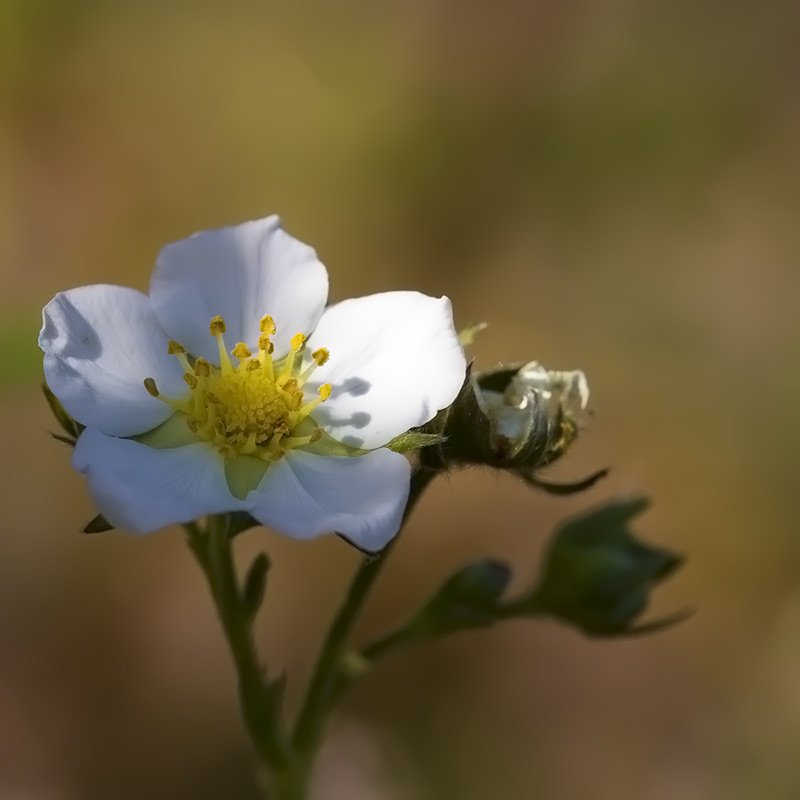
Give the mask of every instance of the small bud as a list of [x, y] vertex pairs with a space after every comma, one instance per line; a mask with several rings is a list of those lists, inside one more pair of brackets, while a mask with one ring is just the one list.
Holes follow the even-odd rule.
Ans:
[[501, 457], [517, 466], [532, 469], [551, 463], [564, 454], [588, 418], [587, 409], [589, 394], [588, 383], [582, 371], [549, 371], [534, 361], [520, 367], [509, 375], [505, 370], [478, 376], [478, 401], [490, 421], [493, 448]]
[[604, 636], [623, 635], [641, 630], [633, 624], [646, 608], [652, 588], [675, 570], [682, 562], [682, 558], [667, 550], [648, 546], [635, 539], [627, 530], [628, 522], [650, 504], [644, 497], [610, 503], [564, 524], [557, 530], [545, 556], [538, 584], [529, 597], [530, 613], [546, 613], [577, 627], [589, 635]]
[[441, 434], [448, 439], [438, 452], [438, 464], [428, 455], [428, 467], [445, 466], [451, 463], [473, 463], [513, 470], [525, 476], [554, 461], [564, 454], [586, 420], [589, 391], [585, 376], [581, 371], [565, 372], [547, 371], [535, 361], [522, 365], [503, 366], [481, 373], [468, 375], [461, 392], [452, 405], [422, 429], [426, 432]]
[[414, 625], [418, 632], [433, 635], [459, 629], [489, 626], [498, 619], [499, 602], [511, 577], [511, 571], [506, 564], [488, 559], [464, 567], [449, 578], [429, 600], [418, 615]]

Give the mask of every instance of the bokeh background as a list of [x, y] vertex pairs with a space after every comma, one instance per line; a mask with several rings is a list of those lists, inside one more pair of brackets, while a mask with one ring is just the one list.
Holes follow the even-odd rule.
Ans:
[[[510, 798], [550, 800], [782, 799], [800, 797], [800, 540], [796, 524], [800, 331], [798, 9], [789, 1], [631, 0], [553, 2], [422, 0], [394, 3], [103, 2], [99, 0], [0, 0], [0, 424], [3, 448], [0, 510], [0, 798], [14, 800], [255, 799], [250, 753], [239, 723], [233, 672], [203, 582], [178, 529], [139, 539], [119, 533], [85, 537], [78, 531], [94, 513], [65, 448], [45, 435], [54, 426], [39, 393], [40, 359], [35, 343], [41, 307], [56, 291], [83, 283], [117, 282], [145, 289], [158, 248], [195, 230], [280, 212], [289, 231], [315, 246], [331, 272], [333, 299], [404, 287], [452, 297], [458, 322], [490, 321], [474, 350], [479, 363], [536, 358], [552, 368], [583, 368], [590, 376], [596, 422], [550, 477], [565, 480], [611, 464], [612, 476], [585, 496], [562, 500], [538, 495], [509, 478], [477, 471], [454, 474], [431, 489], [403, 538], [358, 630], [361, 638], [401, 620], [448, 574], [469, 559], [490, 555], [514, 563], [517, 587], [534, 576], [542, 544], [556, 521], [616, 493], [647, 492], [657, 501], [636, 527], [647, 540], [689, 555], [688, 565], [656, 595], [653, 613], [696, 607], [692, 620], [662, 635], [625, 641], [592, 641], [553, 623], [514, 623], [403, 652], [368, 674], [337, 717], [318, 772], [317, 798], [399, 800]], [[242, 560], [265, 548], [275, 562], [267, 605], [259, 626], [270, 668], [291, 670], [289, 704], [294, 706], [322, 632], [359, 557], [335, 537], [302, 544], [256, 529], [239, 543]]]

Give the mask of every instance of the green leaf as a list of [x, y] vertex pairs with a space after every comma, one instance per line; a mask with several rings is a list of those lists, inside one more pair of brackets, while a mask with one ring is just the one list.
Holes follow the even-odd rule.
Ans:
[[83, 528], [83, 533], [92, 534], [106, 532], [115, 529], [115, 526], [108, 522], [103, 516], [98, 514]]
[[386, 446], [389, 449], [400, 454], [443, 443], [448, 437], [438, 433], [429, 433], [413, 430], [394, 437]]
[[253, 561], [246, 575], [242, 592], [242, 604], [247, 615], [251, 619], [256, 615], [262, 603], [265, 594], [267, 577], [271, 564], [268, 554], [261, 552]]

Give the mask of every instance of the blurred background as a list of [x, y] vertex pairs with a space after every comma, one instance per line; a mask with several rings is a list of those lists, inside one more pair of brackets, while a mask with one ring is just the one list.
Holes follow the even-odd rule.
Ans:
[[[401, 3], [104, 2], [100, 0], [0, 0], [0, 423], [4, 445], [0, 550], [0, 798], [4, 800], [156, 800], [257, 797], [236, 703], [234, 673], [203, 582], [178, 529], [139, 539], [118, 532], [88, 537], [78, 531], [94, 515], [81, 478], [69, 468], [69, 450], [45, 435], [54, 426], [39, 391], [41, 360], [35, 342], [42, 307], [56, 291], [81, 284], [110, 281], [145, 289], [159, 247], [194, 231], [279, 212], [289, 232], [314, 245], [331, 272], [332, 300], [402, 287], [451, 296], [458, 324], [491, 322], [474, 349], [479, 365], [534, 357], [553, 369], [583, 368], [591, 379], [594, 425], [547, 477], [563, 481], [610, 464], [612, 476], [585, 495], [563, 500], [539, 495], [506, 477], [471, 470], [437, 482], [413, 518], [358, 629], [362, 639], [403, 619], [446, 576], [470, 559], [490, 555], [513, 563], [518, 587], [535, 574], [543, 542], [557, 521], [617, 493], [646, 491], [656, 503], [634, 526], [647, 541], [688, 554], [689, 562], [656, 596], [652, 614], [696, 606], [692, 620], [657, 637], [597, 642], [550, 622], [514, 623], [403, 652], [368, 674], [337, 716], [317, 775], [317, 798], [403, 800], [507, 798], [622, 800], [794, 798], [800, 796], [800, 543], [796, 523], [800, 314], [798, 9], [795, 3], [705, 0], [588, 2], [411, 0]], [[242, 560], [265, 548], [275, 563], [259, 629], [270, 668], [291, 673], [289, 705], [294, 706], [322, 634], [360, 556], [334, 537], [301, 544], [258, 528], [238, 543]]]

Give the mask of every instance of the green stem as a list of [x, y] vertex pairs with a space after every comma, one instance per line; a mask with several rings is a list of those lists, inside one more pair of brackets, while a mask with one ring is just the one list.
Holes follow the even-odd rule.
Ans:
[[[350, 631], [371, 589], [386, 563], [395, 543], [399, 538], [399, 533], [379, 555], [366, 557], [354, 576], [344, 602], [336, 615], [320, 652], [303, 705], [299, 714], [292, 741], [296, 753], [301, 756], [306, 769], [310, 768], [334, 700], [338, 694], [336, 690], [340, 680], [343, 655]], [[425, 489], [436, 474], [435, 470], [419, 470], [412, 479], [410, 493], [403, 519], [404, 525]]]
[[195, 522], [185, 525], [190, 545], [206, 577], [217, 612], [237, 670], [240, 704], [247, 729], [261, 763], [265, 766], [276, 767], [284, 764], [287, 759], [285, 748], [279, 734], [275, 693], [271, 689], [257, 655], [252, 629], [252, 619], [243, 602], [233, 562], [231, 539], [228, 534], [228, 516], [210, 517], [205, 532]]

